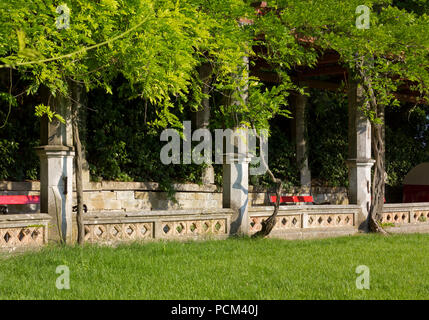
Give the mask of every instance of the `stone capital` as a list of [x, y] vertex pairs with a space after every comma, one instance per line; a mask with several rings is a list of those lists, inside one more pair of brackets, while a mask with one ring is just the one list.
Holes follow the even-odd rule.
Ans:
[[224, 155], [223, 153], [223, 158], [224, 164], [231, 164], [236, 163], [247, 164], [251, 162], [251, 157], [248, 155], [250, 154], [238, 153], [225, 153]]
[[351, 159], [347, 159], [346, 162], [347, 166], [350, 168], [364, 167], [368, 167], [370, 168], [374, 165], [375, 161], [374, 159], [366, 158], [355, 158]]
[[34, 148], [39, 157], [74, 157], [75, 153], [74, 148], [70, 146], [56, 145], [43, 145], [45, 146], [40, 146]]

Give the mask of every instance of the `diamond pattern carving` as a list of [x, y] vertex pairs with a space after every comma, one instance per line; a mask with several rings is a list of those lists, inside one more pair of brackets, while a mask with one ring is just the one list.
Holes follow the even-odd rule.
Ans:
[[33, 226], [35, 227], [14, 228], [10, 228], [0, 229], [0, 248], [18, 247], [35, 246], [41, 246], [45, 243], [44, 234], [44, 226]]

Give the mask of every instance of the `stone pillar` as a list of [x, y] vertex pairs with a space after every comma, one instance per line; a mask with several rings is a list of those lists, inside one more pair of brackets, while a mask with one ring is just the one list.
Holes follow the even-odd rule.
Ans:
[[229, 154], [225, 154], [223, 168], [223, 207], [234, 209], [235, 213], [231, 220], [232, 221], [230, 230], [230, 234], [241, 235], [249, 235], [249, 230], [248, 197], [248, 176], [250, 159], [244, 154], [231, 153]]
[[71, 105], [69, 100], [59, 95], [57, 97], [49, 99], [51, 109], [61, 115], [65, 120], [65, 125], [54, 118], [51, 123], [45, 118], [41, 120], [41, 146], [35, 149], [40, 158], [40, 193], [41, 197], [40, 210], [43, 213], [48, 213], [52, 218], [49, 230], [49, 240], [60, 241], [68, 243], [72, 243], [72, 221], [73, 163], [74, 152], [73, 147], [71, 123]]
[[[195, 125], [197, 129], [207, 129], [209, 125], [210, 117], [210, 101], [208, 96], [210, 92], [210, 88], [212, 69], [211, 64], [207, 63], [200, 66], [199, 71], [199, 76], [203, 84], [202, 91], [203, 94], [207, 96], [202, 99], [202, 110], [198, 110], [195, 115]], [[202, 180], [203, 184], [214, 184], [214, 169], [211, 164], [203, 170]]]
[[[226, 150], [223, 161], [223, 207], [233, 209], [235, 213], [231, 220], [230, 234], [239, 235], [248, 235], [250, 230], [248, 207], [249, 203], [248, 192], [249, 170], [249, 164], [251, 160], [248, 155], [248, 129], [241, 127], [236, 127], [225, 135], [225, 144]], [[243, 58], [243, 74], [240, 70], [238, 77], [244, 77], [246, 84], [243, 88], [239, 88], [238, 92], [242, 101], [238, 99], [234, 101], [227, 100], [235, 105], [239, 105], [243, 102], [247, 101], [248, 95], [248, 89], [247, 80], [249, 72], [249, 59], [246, 54]]]
[[68, 243], [72, 243], [72, 190], [73, 168], [73, 162], [74, 152], [72, 147], [59, 145], [47, 145], [35, 148], [40, 158], [40, 212], [47, 213], [52, 217], [49, 230], [49, 240], [57, 241], [61, 241]]
[[363, 94], [363, 87], [350, 78], [348, 92], [349, 114], [349, 131], [348, 135], [349, 145], [349, 158], [347, 162], [349, 170], [349, 203], [359, 205], [362, 209], [362, 213], [357, 222], [360, 228], [364, 230], [367, 228], [366, 221], [369, 212], [371, 197], [371, 171], [374, 161], [371, 157], [371, 125], [369, 121], [362, 110], [365, 106], [365, 100]]
[[301, 186], [310, 191], [311, 185], [311, 174], [308, 163], [307, 145], [306, 138], [306, 128], [305, 115], [307, 100], [307, 96], [299, 94], [295, 97], [295, 122], [296, 144], [297, 159], [298, 167], [300, 171], [300, 182]]

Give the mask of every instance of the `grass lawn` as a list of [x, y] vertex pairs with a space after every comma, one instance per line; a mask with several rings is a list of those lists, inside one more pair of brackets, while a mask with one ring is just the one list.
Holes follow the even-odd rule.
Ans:
[[[393, 235], [386, 238], [375, 234], [331, 239], [302, 241], [234, 239], [223, 241], [193, 242], [158, 242], [141, 244], [123, 245], [116, 248], [92, 246], [78, 247], [48, 247], [38, 252], [27, 253], [6, 258], [0, 256], [0, 299], [295, 299], [429, 299], [429, 235]], [[359, 264], [370, 267], [370, 290], [360, 290], [356, 289], [356, 268]], [[55, 285], [58, 275], [55, 268], [59, 265], [67, 265], [70, 270], [70, 290], [58, 290]]]

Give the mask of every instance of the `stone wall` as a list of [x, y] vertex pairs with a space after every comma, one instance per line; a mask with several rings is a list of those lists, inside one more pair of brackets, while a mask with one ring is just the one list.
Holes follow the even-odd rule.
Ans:
[[[192, 209], [211, 209], [222, 208], [222, 190], [214, 185], [178, 184], [173, 185], [176, 192], [173, 197], [169, 197], [167, 193], [160, 190], [158, 183], [148, 182], [114, 182], [104, 181], [85, 184], [84, 189], [84, 202], [87, 206], [89, 211], [120, 211], [127, 212], [143, 210]], [[346, 188], [312, 188], [312, 194], [316, 204], [348, 204]], [[0, 195], [40, 195], [40, 182], [4, 182], [0, 183]], [[249, 202], [251, 206], [269, 205], [269, 191], [249, 186]], [[40, 212], [40, 205], [9, 205], [9, 213], [17, 213], [21, 212], [34, 213]], [[284, 195], [309, 194], [304, 190], [295, 188]], [[74, 202], [76, 198], [74, 194]]]
[[384, 211], [382, 219], [382, 222], [386, 230], [391, 233], [429, 233], [429, 203], [404, 203], [402, 204], [386, 204], [384, 207]]
[[207, 185], [201, 186], [194, 184], [177, 184], [173, 186], [176, 191], [174, 195], [169, 196], [167, 192], [161, 191], [157, 183], [142, 183], [134, 182], [130, 183], [116, 182], [102, 182], [98, 183], [91, 183], [89, 188], [84, 191], [84, 203], [87, 204], [89, 211], [107, 211], [111, 210], [128, 212], [141, 210], [194, 209], [205, 208], [207, 209], [222, 208], [222, 193], [213, 185]]
[[206, 209], [202, 210], [171, 210], [143, 211], [131, 213], [119, 212], [102, 212], [87, 214], [84, 217], [85, 233], [85, 241], [91, 243], [102, 243], [109, 244], [119, 242], [157, 240], [162, 239], [167, 240], [171, 239], [178, 240], [201, 239], [224, 239], [229, 235], [230, 231], [231, 217], [234, 213], [229, 209]]
[[[85, 241], [90, 243], [113, 244], [119, 242], [163, 240], [185, 240], [224, 239], [231, 235], [230, 227], [234, 213], [232, 209], [189, 209], [185, 210], [144, 210], [131, 212], [110, 210], [106, 211], [91, 212], [84, 214]], [[285, 239], [305, 239], [353, 235], [358, 232], [359, 218], [361, 207], [356, 205], [294, 205], [280, 207], [275, 227], [270, 236]], [[0, 215], [0, 250], [16, 251], [22, 249], [41, 247], [47, 243], [51, 217], [45, 214], [30, 214]], [[402, 233], [429, 232], [429, 203], [416, 203], [412, 204], [386, 204], [383, 219], [383, 225], [390, 233]], [[250, 236], [259, 230], [262, 222], [272, 214], [273, 206], [254, 206], [249, 209], [249, 222]], [[73, 227], [73, 239], [77, 239], [76, 225]]]
[[[276, 223], [270, 235], [272, 237], [287, 239], [296, 239], [317, 238], [338, 236], [351, 235], [357, 233], [359, 224], [358, 218], [361, 210], [359, 206], [355, 205], [300, 205], [298, 206], [281, 206], [277, 216]], [[260, 230], [263, 222], [273, 213], [273, 206], [254, 207], [249, 209], [250, 221], [250, 233], [253, 234]]]
[[0, 215], [0, 251], [15, 251], [20, 249], [29, 248], [40, 247], [47, 243], [48, 239], [48, 233], [49, 229], [48, 224], [50, 220], [50, 216], [46, 214], [17, 214], [15, 215]]

